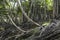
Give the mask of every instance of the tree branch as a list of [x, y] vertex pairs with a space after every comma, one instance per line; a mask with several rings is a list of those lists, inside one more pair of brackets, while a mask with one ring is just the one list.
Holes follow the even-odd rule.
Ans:
[[12, 19], [9, 15], [7, 15], [14, 26], [19, 30], [23, 32], [27, 32], [23, 30], [14, 23]]
[[42, 26], [41, 25], [34, 21], [30, 18], [28, 17], [26, 12], [23, 10], [20, 0], [18, 0], [19, 5], [21, 10], [23, 14], [27, 19], [33, 23], [38, 26]]

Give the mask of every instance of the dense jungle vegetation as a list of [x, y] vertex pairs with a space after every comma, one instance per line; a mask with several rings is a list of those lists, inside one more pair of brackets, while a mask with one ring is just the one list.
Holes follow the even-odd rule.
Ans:
[[60, 40], [60, 0], [0, 0], [0, 40]]

